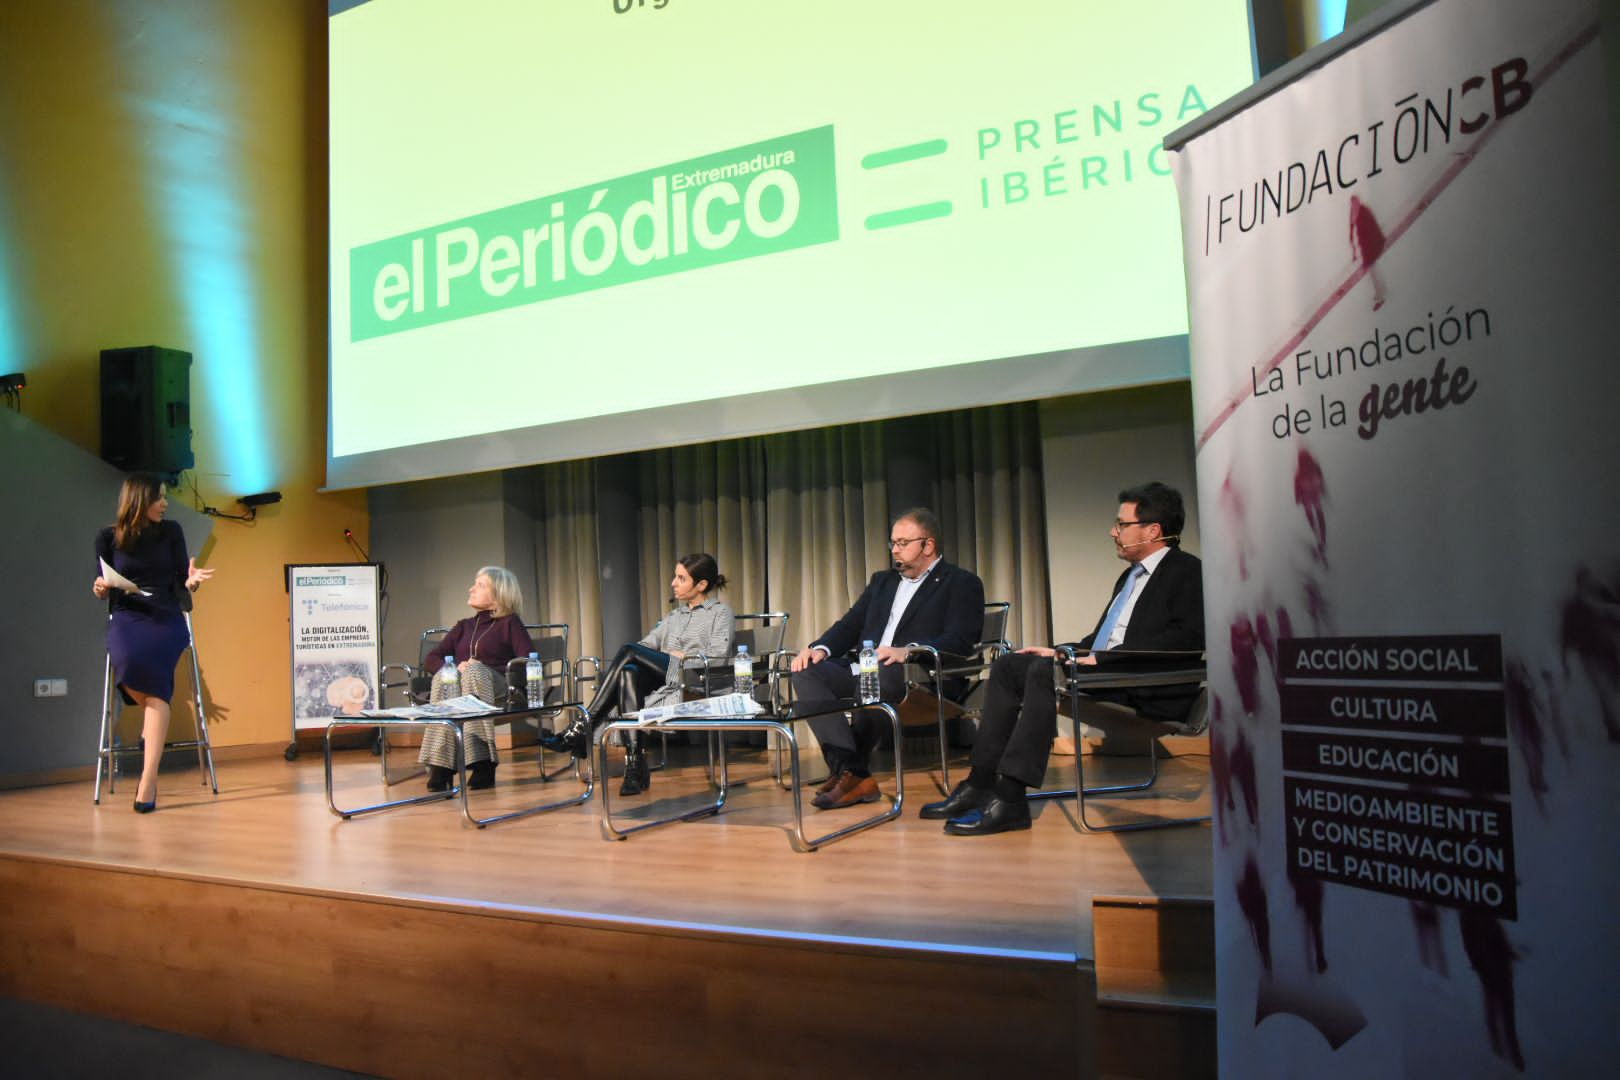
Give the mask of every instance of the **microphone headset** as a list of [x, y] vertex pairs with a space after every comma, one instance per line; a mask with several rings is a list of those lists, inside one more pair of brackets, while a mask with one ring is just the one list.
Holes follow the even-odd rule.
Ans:
[[1155, 540], [1141, 541], [1127, 544], [1123, 543], [1118, 545], [1123, 549], [1128, 549], [1149, 544], [1156, 542], [1163, 542], [1167, 543], [1172, 540], [1179, 540], [1179, 534], [1175, 534], [1170, 536], [1161, 536]]

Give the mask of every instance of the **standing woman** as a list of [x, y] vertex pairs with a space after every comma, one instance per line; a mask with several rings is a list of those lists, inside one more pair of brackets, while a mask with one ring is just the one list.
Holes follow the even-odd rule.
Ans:
[[197, 568], [187, 554], [184, 535], [178, 524], [163, 519], [168, 506], [164, 484], [156, 475], [132, 474], [121, 487], [115, 524], [99, 531], [94, 544], [99, 558], [150, 595], [115, 589], [99, 572], [92, 585], [97, 598], [112, 597], [107, 647], [122, 700], [142, 707], [144, 764], [134, 803], [136, 813], [155, 811], [157, 779], [169, 723], [175, 666], [190, 640], [183, 612], [190, 608], [190, 595], [215, 572]]
[[[423, 665], [430, 674], [439, 672], [448, 658], [454, 656], [463, 694], [473, 694], [486, 703], [504, 707], [507, 703], [507, 664], [515, 658], [527, 656], [533, 647], [520, 614], [522, 599], [521, 585], [509, 569], [488, 565], [478, 571], [468, 591], [468, 605], [474, 609], [474, 616], [460, 620], [428, 655]], [[493, 787], [496, 762], [493, 720], [472, 720], [464, 724], [464, 744], [471, 790]], [[419, 761], [428, 767], [428, 791], [448, 791], [456, 764], [454, 739], [444, 727], [429, 725], [423, 735]], [[441, 685], [436, 678], [433, 684], [433, 700], [438, 700]]]
[[[623, 645], [600, 676], [596, 693], [588, 707], [592, 725], [606, 722], [614, 712], [621, 715], [646, 707], [655, 707], [680, 702], [683, 692], [682, 671], [689, 659], [696, 666], [700, 653], [711, 661], [724, 661], [732, 647], [734, 615], [730, 607], [712, 597], [727, 584], [712, 554], [698, 553], [679, 558], [670, 585], [676, 607], [639, 642]], [[651, 783], [640, 733], [630, 734], [621, 795], [640, 795]], [[571, 751], [576, 757], [587, 757], [592, 735], [584, 722], [577, 719], [564, 730], [541, 738], [547, 748]]]

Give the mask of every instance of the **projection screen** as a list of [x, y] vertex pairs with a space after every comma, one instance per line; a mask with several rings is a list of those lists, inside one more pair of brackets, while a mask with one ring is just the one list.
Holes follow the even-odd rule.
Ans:
[[1253, 80], [1246, 0], [890, 4], [861, 0], [767, 3], [738, 0], [372, 0], [330, 4], [330, 310], [328, 487], [344, 488], [1187, 377], [1185, 307], [1177, 208], [1161, 137]]

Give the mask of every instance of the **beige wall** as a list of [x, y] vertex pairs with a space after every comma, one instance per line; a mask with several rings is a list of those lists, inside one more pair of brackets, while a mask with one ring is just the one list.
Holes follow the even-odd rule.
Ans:
[[1190, 391], [1186, 382], [1091, 395], [1055, 399], [1041, 404], [1041, 425], [1053, 634], [1058, 641], [1073, 641], [1090, 632], [1102, 612], [1123, 564], [1116, 558], [1108, 532], [1118, 509], [1118, 493], [1124, 488], [1156, 479], [1178, 489], [1187, 503], [1188, 521], [1182, 544], [1195, 555], [1199, 552]]
[[[325, 434], [326, 6], [288, 0], [10, 0], [0, 6], [0, 221], [2, 369], [26, 372], [25, 414], [92, 453], [99, 448], [99, 351], [104, 347], [156, 344], [191, 350], [195, 473], [204, 501], [231, 511], [238, 495], [276, 487], [286, 497], [250, 525], [220, 520], [199, 555], [219, 576], [199, 595], [196, 622], [207, 690], [219, 713], [212, 733], [217, 746], [286, 741], [292, 725], [283, 563], [352, 560], [341, 530], [369, 539], [364, 492], [323, 495]], [[40, 544], [90, 546], [92, 536], [41, 536]], [[95, 710], [94, 692], [83, 693], [72, 708]], [[230, 356], [209, 345], [222, 340], [240, 344]], [[246, 459], [266, 460], [268, 468], [244, 469]]]

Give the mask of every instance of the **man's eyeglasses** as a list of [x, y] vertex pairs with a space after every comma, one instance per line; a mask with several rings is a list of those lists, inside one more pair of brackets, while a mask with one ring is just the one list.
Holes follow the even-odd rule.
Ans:
[[911, 543], [920, 543], [925, 541], [929, 538], [925, 537], [899, 538], [891, 539], [887, 542], [890, 550], [899, 550], [904, 548]]
[[1141, 525], [1152, 524], [1151, 522], [1133, 521], [1127, 521], [1116, 519], [1113, 524], [1114, 530], [1119, 531], [1132, 526]]

